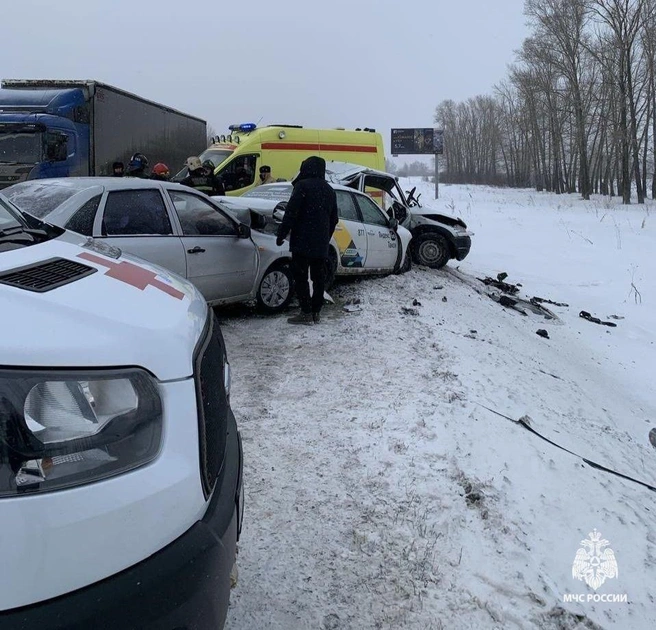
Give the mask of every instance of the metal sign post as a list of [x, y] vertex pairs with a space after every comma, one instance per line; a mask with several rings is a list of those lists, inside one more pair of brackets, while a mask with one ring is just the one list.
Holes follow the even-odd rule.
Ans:
[[435, 173], [434, 177], [435, 183], [435, 200], [439, 199], [439, 155], [437, 152], [435, 155]]

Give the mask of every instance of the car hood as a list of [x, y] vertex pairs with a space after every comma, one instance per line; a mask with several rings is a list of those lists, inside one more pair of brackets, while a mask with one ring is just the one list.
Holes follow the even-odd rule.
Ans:
[[459, 226], [466, 230], [467, 226], [466, 223], [460, 218], [442, 214], [436, 213], [429, 208], [422, 209], [412, 208], [410, 211], [412, 215], [418, 223], [428, 223], [432, 222], [445, 224], [451, 227]]
[[64, 285], [41, 293], [1, 283], [0, 290], [2, 305], [2, 365], [11, 367], [86, 368], [137, 366], [144, 368], [161, 380], [179, 379], [193, 374], [192, 355], [207, 320], [208, 308], [200, 293], [187, 281], [154, 265], [127, 255], [115, 256], [119, 251], [69, 232], [56, 239], [0, 254], [0, 274], [57, 258], [81, 263], [96, 271]]
[[276, 200], [254, 197], [225, 197], [212, 197], [219, 202], [222, 206], [231, 211], [233, 215], [238, 216], [238, 220], [242, 220], [241, 216], [247, 216], [249, 209], [266, 215], [270, 215], [281, 200]]

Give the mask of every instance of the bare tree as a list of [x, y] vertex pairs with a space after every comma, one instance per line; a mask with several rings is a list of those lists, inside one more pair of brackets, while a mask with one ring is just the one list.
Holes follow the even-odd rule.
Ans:
[[645, 193], [640, 172], [640, 145], [638, 137], [639, 115], [638, 95], [636, 87], [636, 61], [638, 57], [639, 34], [643, 31], [645, 24], [650, 22], [654, 14], [654, 2], [650, 0], [587, 0], [589, 9], [596, 17], [599, 23], [607, 28], [608, 34], [600, 33], [601, 40], [615, 48], [617, 86], [619, 91], [623, 202], [628, 205], [631, 201], [631, 166], [633, 170], [639, 203], [644, 203]]
[[212, 138], [216, 135], [216, 131], [214, 127], [210, 124], [208, 122], [206, 129], [206, 140], [208, 147], [212, 142]]
[[474, 183], [503, 183], [513, 186], [533, 186], [537, 189], [565, 193], [578, 191], [587, 200], [593, 192], [612, 196], [621, 191], [624, 203], [631, 203], [632, 185], [636, 187], [639, 202], [644, 202], [650, 169], [652, 196], [656, 199], [656, 0], [525, 0], [525, 10], [533, 29], [517, 53], [507, 79], [494, 88], [494, 97], [478, 96], [464, 102], [444, 101], [436, 108], [435, 118], [445, 129], [445, 181]]
[[566, 81], [571, 95], [576, 129], [576, 137], [579, 156], [579, 189], [584, 199], [590, 199], [590, 179], [587, 140], [587, 127], [586, 112], [584, 107], [583, 82], [584, 64], [587, 12], [584, 0], [526, 0], [525, 13], [532, 19], [536, 32], [530, 52], [535, 58], [557, 69]]

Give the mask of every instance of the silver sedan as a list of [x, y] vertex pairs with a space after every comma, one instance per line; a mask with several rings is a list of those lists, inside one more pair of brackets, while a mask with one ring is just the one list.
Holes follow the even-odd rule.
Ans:
[[1, 193], [22, 210], [47, 222], [108, 243], [125, 251], [162, 266], [193, 282], [211, 305], [256, 301], [263, 311], [276, 312], [285, 308], [293, 297], [293, 285], [288, 247], [276, 246], [275, 237], [256, 228], [266, 220], [255, 212], [236, 214], [218, 200], [180, 184], [133, 178], [62, 178], [27, 181], [8, 187]]

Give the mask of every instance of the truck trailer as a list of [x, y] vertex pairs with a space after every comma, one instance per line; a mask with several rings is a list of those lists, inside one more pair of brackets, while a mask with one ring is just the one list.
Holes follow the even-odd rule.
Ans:
[[206, 121], [100, 82], [91, 80], [3, 80], [0, 92], [0, 189], [23, 180], [73, 176], [104, 176], [112, 174], [112, 164], [117, 161], [126, 164], [135, 152], [144, 153], [152, 163], [164, 161], [174, 173], [183, 166], [187, 157], [201, 153], [206, 148]]

